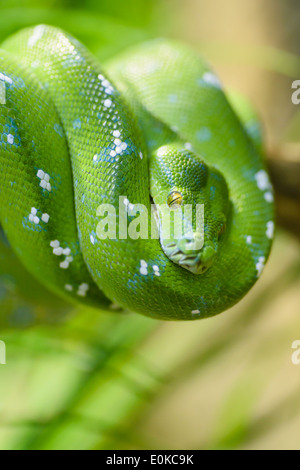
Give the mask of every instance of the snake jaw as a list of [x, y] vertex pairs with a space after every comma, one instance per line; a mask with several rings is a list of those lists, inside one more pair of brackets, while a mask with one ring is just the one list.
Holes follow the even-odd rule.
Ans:
[[187, 249], [192, 241], [180, 240], [179, 243], [172, 242], [165, 245], [161, 240], [162, 248], [166, 255], [171, 261], [194, 274], [202, 274], [206, 272], [212, 265], [216, 255], [216, 251], [212, 243], [208, 242], [202, 249], [197, 251]]

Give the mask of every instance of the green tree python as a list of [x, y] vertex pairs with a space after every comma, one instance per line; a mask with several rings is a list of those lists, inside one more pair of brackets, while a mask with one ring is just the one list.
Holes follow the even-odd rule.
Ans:
[[[54, 292], [72, 301], [108, 310], [118, 307], [163, 320], [193, 320], [211, 316], [230, 308], [245, 295], [260, 276], [268, 257], [274, 232], [272, 187], [263, 161], [259, 126], [246, 105], [237, 106], [237, 99], [228, 97], [216, 75], [196, 52], [181, 43], [160, 39], [136, 46], [103, 66], [72, 36], [54, 27], [41, 25], [20, 32], [5, 41], [0, 50], [0, 222], [10, 244], [29, 272]], [[187, 205], [203, 208], [202, 236], [195, 224], [195, 214], [183, 211]], [[176, 210], [184, 228], [182, 237], [176, 237]], [[169, 233], [163, 228], [167, 216], [174, 222]], [[114, 238], [108, 232], [113, 222], [116, 228]], [[116, 208], [115, 213], [109, 213], [108, 207]]]

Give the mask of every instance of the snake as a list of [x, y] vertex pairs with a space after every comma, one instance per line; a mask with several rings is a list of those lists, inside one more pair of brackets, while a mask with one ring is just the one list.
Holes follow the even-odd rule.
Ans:
[[75, 38], [63, 30], [47, 25], [39, 25], [22, 30], [7, 38], [0, 47], [0, 223], [12, 248], [27, 270], [52, 292], [75, 304], [81, 304], [104, 311], [130, 311], [161, 320], [195, 320], [210, 317], [229, 309], [242, 299], [260, 277], [268, 258], [274, 235], [274, 194], [264, 159], [261, 127], [248, 105], [227, 92], [211, 66], [192, 47], [170, 39], [156, 39], [132, 46], [102, 64]]

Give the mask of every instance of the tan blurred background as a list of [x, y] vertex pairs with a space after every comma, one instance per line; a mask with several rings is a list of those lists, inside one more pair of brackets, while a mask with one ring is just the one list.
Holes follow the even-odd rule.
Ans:
[[[268, 143], [276, 142], [283, 136], [283, 132], [292, 115], [297, 111], [291, 102], [291, 75], [299, 70], [299, 62], [293, 60], [292, 53], [299, 58], [300, 50], [300, 3], [296, 0], [226, 0], [213, 0], [209, 2], [202, 0], [171, 0], [165, 2], [166, 31], [173, 36], [190, 42], [199, 48], [216, 68], [226, 86], [236, 88], [249, 96], [261, 115], [267, 131]], [[285, 76], [281, 72], [285, 65], [289, 76]], [[168, 15], [167, 11], [172, 11], [173, 15]]]

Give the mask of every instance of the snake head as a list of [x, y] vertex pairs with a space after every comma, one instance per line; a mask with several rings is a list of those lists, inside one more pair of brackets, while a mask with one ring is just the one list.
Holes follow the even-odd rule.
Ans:
[[193, 152], [188, 150], [180, 142], [161, 147], [150, 156], [150, 186], [151, 196], [155, 205], [155, 213], [162, 250], [171, 261], [186, 269], [194, 274], [201, 274], [208, 270], [213, 264], [217, 254], [221, 238], [226, 230], [226, 222], [229, 204], [229, 197], [226, 183], [223, 177], [216, 169], [208, 167], [204, 161]]

